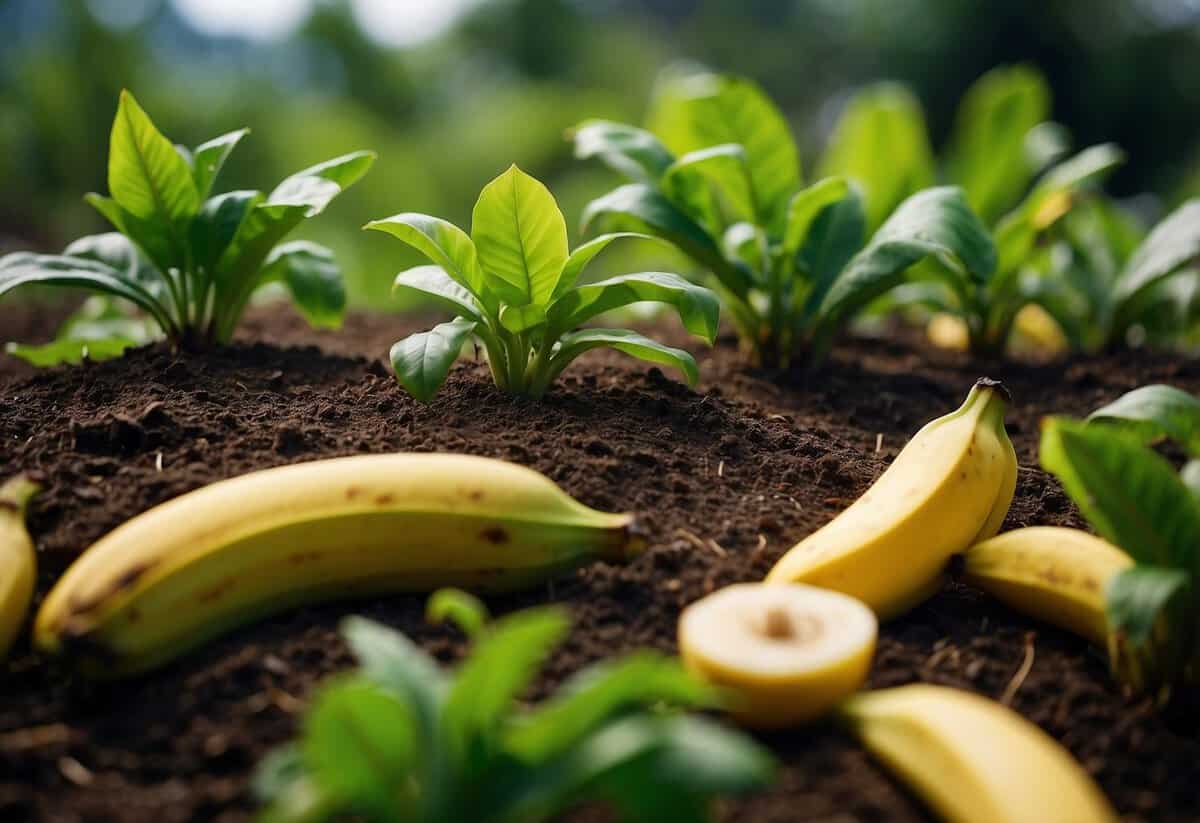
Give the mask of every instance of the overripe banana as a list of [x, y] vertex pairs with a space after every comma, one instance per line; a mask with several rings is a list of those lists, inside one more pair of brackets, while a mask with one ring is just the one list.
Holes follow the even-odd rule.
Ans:
[[846, 701], [839, 710], [840, 716], [868, 750], [901, 778], [945, 820], [954, 823], [1032, 823], [1039, 820], [1060, 823], [1109, 823], [1117, 817], [1101, 791], [1068, 751], [1034, 724], [999, 703], [964, 691], [922, 683], [859, 694]]
[[1104, 648], [1107, 644], [1108, 629], [1105, 614], [1105, 589], [1112, 576], [1133, 564], [1132, 559], [1116, 546], [1081, 530], [1061, 527], [1029, 527], [1008, 532], [984, 541], [968, 549], [964, 556], [964, 581], [987, 592], [1018, 611], [1073, 632]]
[[36, 559], [34, 546], [25, 526], [25, 514], [28, 501], [39, 488], [27, 475], [19, 475], [0, 485], [0, 660], [6, 656], [23, 624], [32, 598], [36, 576]]
[[1016, 456], [1003, 424], [1008, 395], [997, 382], [985, 379], [978, 381], [960, 408], [928, 424], [913, 437], [879, 479], [849, 508], [787, 552], [767, 575], [767, 582], [802, 582], [842, 592], [864, 601], [882, 619], [896, 616], [938, 590], [947, 561], [974, 543], [993, 535], [1000, 527], [1011, 503], [1016, 481]]
[[444, 454], [397, 454], [333, 459], [270, 469], [215, 483], [158, 506], [120, 526], [88, 549], [67, 571], [45, 600], [35, 623], [35, 644], [45, 652], [70, 654], [96, 675], [120, 675], [149, 669], [239, 624], [298, 604], [384, 592], [423, 591], [452, 585], [476, 592], [508, 591], [533, 585], [592, 560], [625, 561], [645, 545], [630, 515], [601, 513], [576, 502], [545, 476], [521, 466], [486, 458]]
[[870, 667], [877, 634], [877, 621], [872, 611], [859, 601], [839, 593], [800, 584], [773, 585], [746, 583], [726, 587], [686, 607], [679, 618], [678, 639], [681, 657], [689, 671], [731, 692], [729, 713], [742, 724], [759, 729], [783, 728], [819, 718], [862, 685]]

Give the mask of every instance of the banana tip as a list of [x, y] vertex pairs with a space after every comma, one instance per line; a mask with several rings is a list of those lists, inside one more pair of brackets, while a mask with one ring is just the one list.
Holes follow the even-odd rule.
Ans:
[[996, 391], [1004, 400], [1008, 404], [1012, 404], [1012, 396], [1010, 392], [1001, 381], [985, 376], [979, 378], [974, 385], [979, 388], [986, 388]]

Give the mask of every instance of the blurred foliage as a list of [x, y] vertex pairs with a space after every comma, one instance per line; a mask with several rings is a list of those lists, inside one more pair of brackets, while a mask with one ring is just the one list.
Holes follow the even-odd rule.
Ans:
[[[292, 35], [271, 43], [207, 35], [193, 30], [169, 0], [0, 0], [0, 28], [6, 36], [0, 66], [0, 252], [20, 248], [57, 252], [70, 238], [106, 228], [78, 196], [84, 190], [104, 191], [108, 129], [121, 87], [131, 88], [165, 132], [187, 144], [245, 125], [255, 134], [224, 172], [228, 186], [257, 188], [323, 158], [360, 148], [378, 150], [381, 159], [371, 173], [304, 234], [338, 252], [356, 302], [384, 307], [394, 272], [420, 261], [399, 259], [386, 239], [359, 232], [362, 223], [405, 210], [439, 214], [462, 225], [480, 187], [514, 160], [550, 185], [566, 214], [574, 241], [583, 204], [612, 186], [615, 176], [590, 164], [574, 163], [563, 130], [588, 117], [640, 123], [659, 69], [683, 58], [757, 79], [787, 112], [808, 168], [853, 89], [883, 79], [910, 86], [927, 117], [934, 151], [943, 152], [957, 101], [973, 80], [994, 65], [1027, 61], [1046, 72], [1053, 99], [1052, 116], [1067, 126], [1078, 146], [1112, 139], [1129, 151], [1130, 162], [1113, 181], [1116, 194], [1157, 193], [1164, 203], [1150, 206], [1151, 218], [1200, 188], [1200, 7], [1187, 0], [1014, 0], [1003, 3], [925, 0], [480, 0], [452, 30], [428, 43], [403, 49], [382, 46], [361, 30], [347, 0], [316, 0], [312, 16]], [[93, 10], [145, 6], [130, 27], [104, 25]], [[643, 253], [638, 265], [682, 269], [680, 259], [648, 260]], [[629, 264], [615, 253], [603, 262], [615, 271]]]

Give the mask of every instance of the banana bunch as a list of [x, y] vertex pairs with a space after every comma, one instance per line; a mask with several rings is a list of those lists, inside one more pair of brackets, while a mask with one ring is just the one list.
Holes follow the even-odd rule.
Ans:
[[36, 576], [36, 559], [34, 546], [25, 526], [25, 514], [28, 502], [38, 489], [38, 485], [24, 475], [18, 475], [0, 486], [0, 660], [6, 656], [23, 625], [33, 594]]
[[645, 546], [631, 515], [596, 512], [573, 499], [543, 475], [524, 467], [486, 458], [444, 454], [397, 454], [333, 459], [268, 469], [213, 484], [159, 505], [122, 525], [91, 546], [66, 572], [44, 601], [35, 623], [34, 642], [43, 652], [72, 656], [86, 672], [102, 677], [145, 671], [239, 625], [300, 604], [388, 592], [422, 592], [450, 585], [482, 593], [526, 588], [595, 559], [624, 562]]
[[857, 694], [839, 707], [840, 717], [867, 749], [913, 788], [942, 818], [953, 823], [1028, 823], [1053, 820], [1057, 823], [1115, 823], [1117, 816], [1101, 791], [1065, 749], [1034, 724], [995, 701], [960, 690], [924, 684], [918, 684]]
[[1119, 548], [1084, 531], [1062, 527], [1030, 527], [1007, 532], [971, 547], [964, 555], [963, 580], [990, 594], [1016, 610], [1079, 635], [1104, 649], [1110, 641], [1105, 612], [1105, 591], [1110, 580], [1134, 561]]
[[864, 601], [882, 619], [896, 616], [931, 595], [942, 585], [942, 573], [950, 557], [997, 533], [1007, 513], [1015, 490], [1017, 467], [1016, 456], [1003, 424], [1008, 395], [996, 381], [980, 379], [959, 409], [927, 424], [913, 437], [878, 480], [848, 509], [787, 552], [769, 573], [766, 582], [799, 582], [839, 591]]

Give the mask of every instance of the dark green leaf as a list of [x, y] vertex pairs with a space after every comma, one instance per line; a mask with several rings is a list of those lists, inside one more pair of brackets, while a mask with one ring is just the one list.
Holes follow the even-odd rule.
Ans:
[[209, 197], [214, 182], [231, 152], [244, 136], [249, 133], [249, 129], [239, 129], [208, 141], [197, 146], [192, 154], [192, 176], [200, 201]]
[[555, 330], [571, 329], [606, 311], [643, 301], [661, 302], [675, 307], [686, 329], [712, 343], [717, 332], [719, 316], [719, 300], [712, 291], [673, 274], [656, 272], [645, 272], [619, 276], [579, 287], [565, 294], [551, 306], [549, 316]]
[[409, 269], [397, 275], [393, 285], [393, 290], [406, 290], [433, 301], [449, 311], [479, 321], [481, 309], [470, 292], [449, 276], [443, 266], [425, 265]]
[[415, 213], [401, 213], [385, 219], [370, 222], [364, 228], [389, 233], [420, 252], [439, 266], [456, 282], [477, 298], [485, 298], [484, 278], [478, 259], [476, 248], [469, 235], [455, 225], [439, 218]]
[[663, 175], [660, 185], [662, 190], [672, 202], [682, 206], [688, 214], [717, 230], [726, 222], [716, 203], [722, 204], [732, 220], [747, 220], [765, 223], [767, 216], [760, 213], [748, 168], [746, 154], [741, 145], [725, 144], [697, 150], [680, 157]]
[[623, 238], [634, 238], [662, 242], [661, 238], [646, 234], [634, 232], [618, 232], [598, 236], [573, 250], [564, 265], [561, 276], [551, 297], [551, 303], [573, 287], [590, 261], [615, 240]]
[[211, 273], [215, 271], [219, 262], [233, 240], [246, 217], [256, 205], [262, 202], [263, 196], [260, 192], [243, 190], [225, 193], [206, 200], [190, 223], [189, 232], [193, 263], [197, 270]]
[[161, 305], [169, 300], [169, 291], [166, 278], [150, 262], [125, 235], [117, 231], [77, 238], [63, 250], [63, 257], [81, 258], [101, 262], [124, 274], [143, 288]]
[[1179, 568], [1194, 573], [1200, 570], [1200, 508], [1167, 461], [1131, 437], [1106, 427], [1053, 417], [1043, 424], [1040, 452], [1041, 466], [1055, 475], [1096, 531], [1141, 563]]
[[451, 367], [476, 328], [477, 322], [463, 317], [438, 325], [428, 332], [415, 334], [395, 344], [390, 351], [390, 360], [400, 383], [420, 402], [429, 402], [444, 382]]
[[176, 150], [173, 144], [161, 134], [128, 91], [122, 91], [111, 134], [108, 176], [109, 189], [114, 200], [126, 211], [136, 217], [168, 226], [191, 217], [199, 206], [200, 199], [187, 162]]
[[[848, 182], [844, 178], [836, 177], [827, 177], [796, 193], [789, 203], [788, 214], [782, 245], [782, 256], [789, 258], [794, 257], [806, 241], [814, 222], [827, 207], [850, 196], [851, 192]], [[862, 229], [854, 249], [855, 251], [861, 243]], [[852, 250], [846, 259], [853, 254]], [[857, 211], [861, 213], [861, 206]]]
[[1115, 426], [1135, 435], [1144, 443], [1152, 443], [1165, 438], [1173, 439], [1194, 455], [1200, 455], [1200, 400], [1185, 391], [1166, 385], [1148, 385], [1129, 392], [1091, 414], [1088, 419]]
[[181, 269], [185, 262], [185, 257], [178, 241], [173, 233], [156, 222], [139, 218], [125, 211], [115, 200], [92, 193], [84, 196], [85, 201], [92, 206], [116, 229], [132, 241], [161, 272], [167, 272], [173, 268]]
[[1150, 692], [1164, 693], [1180, 676], [1191, 661], [1196, 635], [1196, 615], [1191, 575], [1185, 571], [1148, 565], [1136, 565], [1119, 572], [1109, 583], [1105, 592], [1106, 614], [1110, 634], [1109, 650], [1112, 667], [1119, 680], [1139, 693]]
[[796, 262], [807, 274], [811, 285], [804, 311], [805, 322], [816, 316], [828, 292], [854, 256], [863, 246], [866, 228], [866, 218], [861, 197], [852, 187], [842, 199], [826, 206], [815, 216], [796, 257]]
[[1115, 297], [1118, 303], [1130, 304], [1151, 286], [1183, 268], [1200, 260], [1200, 198], [1189, 200], [1156, 226], [1130, 260], [1117, 283]]
[[644, 183], [656, 184], [666, 170], [674, 161], [674, 157], [653, 134], [643, 129], [611, 121], [593, 120], [582, 124], [572, 131], [576, 157], [582, 159], [597, 157], [617, 172]]
[[297, 241], [277, 246], [267, 258], [261, 278], [263, 282], [280, 281], [287, 287], [297, 307], [312, 326], [319, 328], [338, 328], [341, 324], [346, 304], [346, 294], [341, 271], [329, 249], [307, 241]]
[[594, 348], [608, 347], [646, 361], [677, 368], [683, 373], [689, 385], [694, 385], [699, 377], [698, 367], [694, 359], [688, 352], [665, 345], [630, 330], [589, 328], [566, 334], [560, 339], [560, 347], [552, 359], [554, 376], [583, 353]]

